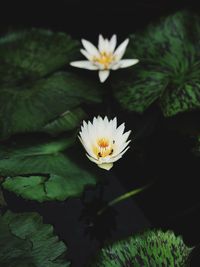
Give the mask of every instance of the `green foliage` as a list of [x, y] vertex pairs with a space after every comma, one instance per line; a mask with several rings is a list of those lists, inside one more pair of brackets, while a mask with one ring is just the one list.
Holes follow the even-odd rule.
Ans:
[[171, 116], [177, 113], [177, 111], [181, 110], [181, 112], [186, 111], [188, 111], [194, 109], [194, 107], [200, 107], [200, 82], [190, 81], [189, 82], [185, 84], [181, 87], [177, 87], [175, 91], [171, 90], [167, 91], [166, 92], [162, 97], [160, 103], [160, 105], [162, 109], [165, 116]]
[[167, 84], [167, 82], [162, 72], [158, 72], [149, 68], [145, 68], [141, 71], [137, 71], [138, 69], [138, 65], [133, 72], [127, 72], [127, 74], [119, 77], [121, 77], [120, 81], [116, 81], [115, 88], [115, 96], [123, 107], [131, 111], [134, 111], [139, 113], [143, 113], [160, 95], [164, 90]]
[[0, 69], [0, 84], [7, 84], [12, 85], [21, 84], [25, 82], [30, 80], [34, 80], [42, 77], [55, 71], [63, 66], [68, 64], [71, 60], [78, 49], [78, 43], [70, 38], [70, 37], [63, 33], [54, 33], [50, 31], [37, 29], [31, 29], [33, 30], [22, 31], [10, 33], [0, 39], [0, 56], [1, 60]]
[[[8, 34], [4, 37], [0, 38], [0, 96], [1, 94], [0, 103], [0, 138], [5, 139], [14, 134], [19, 133], [41, 131], [46, 130], [48, 132], [52, 130], [54, 133], [69, 130], [77, 125], [77, 119], [82, 119], [83, 112], [76, 115], [72, 118], [66, 117], [64, 121], [62, 120], [52, 123], [61, 117], [64, 113], [68, 112], [84, 103], [99, 103], [101, 100], [100, 86], [84, 77], [68, 72], [54, 72], [64, 67], [67, 67], [77, 51], [77, 42], [72, 40], [70, 37], [63, 33], [54, 33], [46, 30], [32, 29], [32, 30], [13, 33]], [[75, 126], [64, 126], [71, 124]], [[73, 118], [76, 120], [72, 123]]]
[[6, 189], [11, 191], [27, 199], [35, 200], [41, 202], [51, 200], [64, 200], [69, 197], [79, 196], [87, 185], [94, 185], [97, 180], [97, 176], [89, 172], [77, 163], [71, 160], [70, 156], [70, 152], [66, 149], [73, 144], [73, 138], [67, 139], [68, 138], [51, 140], [49, 141], [34, 143], [30, 146], [30, 141], [26, 144], [20, 143], [11, 147], [5, 146], [0, 147], [0, 172], [3, 176], [8, 177], [3, 183], [2, 186]]
[[116, 242], [102, 249], [98, 255], [96, 260], [92, 266], [97, 267], [126, 267], [130, 266], [139, 267], [160, 267], [164, 266], [177, 267], [186, 267], [188, 263], [189, 257], [192, 250], [185, 245], [181, 237], [177, 237], [171, 232], [163, 232], [159, 230], [154, 231], [148, 231], [143, 234], [137, 235], [121, 241]]
[[0, 189], [0, 209], [5, 206], [6, 206], [6, 204], [2, 190], [1, 186]]
[[83, 110], [84, 109], [78, 108], [72, 109], [74, 110], [64, 112], [64, 113], [59, 116], [54, 120], [45, 125], [41, 130], [43, 132], [49, 133], [51, 135], [56, 135], [65, 131], [68, 131], [73, 130], [79, 126], [80, 126], [80, 121], [82, 121], [87, 116]]
[[126, 109], [142, 113], [156, 100], [160, 106], [165, 116], [172, 116], [178, 113], [195, 109], [200, 107], [200, 56], [199, 51], [200, 29], [200, 21], [198, 17], [191, 13], [182, 11], [162, 19], [153, 25], [148, 26], [146, 30], [142, 32], [130, 37], [130, 41], [127, 53], [127, 57], [132, 58], [137, 58], [141, 61], [134, 67], [130, 68], [127, 79], [123, 79], [123, 73], [117, 75], [113, 82], [114, 95], [121, 105]]
[[36, 131], [40, 131], [44, 127], [50, 122], [60, 116], [65, 112], [76, 107], [84, 102], [100, 102], [101, 97], [98, 88], [95, 90], [92, 82], [87, 82], [74, 74], [61, 72], [62, 73], [56, 73], [47, 78], [39, 80], [30, 84], [28, 86], [7, 88], [1, 89], [0, 108], [0, 118], [1, 136], [4, 138], [15, 133]]
[[63, 259], [63, 255], [66, 251], [66, 247], [64, 243], [58, 240], [58, 237], [53, 234], [53, 227], [49, 225], [42, 223], [42, 218], [36, 213], [27, 213], [15, 214], [9, 211], [2, 216], [0, 216], [0, 266], [5, 267], [65, 267], [69, 266], [69, 262]]

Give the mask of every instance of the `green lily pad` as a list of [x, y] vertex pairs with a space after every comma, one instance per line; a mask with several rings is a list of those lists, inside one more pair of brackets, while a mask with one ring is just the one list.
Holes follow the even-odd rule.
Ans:
[[45, 125], [41, 130], [43, 132], [49, 133], [50, 135], [54, 135], [53, 136], [65, 131], [70, 131], [75, 129], [80, 126], [80, 122], [82, 122], [87, 116], [83, 109], [79, 107], [70, 111], [70, 110], [67, 111], [60, 115], [54, 120]]
[[124, 109], [128, 109], [130, 111], [134, 111], [139, 113], [143, 113], [162, 93], [165, 89], [167, 85], [168, 81], [165, 77], [165, 73], [160, 71], [149, 68], [144, 67], [142, 71], [138, 71], [140, 67], [136, 66], [136, 71], [130, 72], [130, 71], [125, 75], [117, 75], [122, 78], [112, 83], [115, 88], [115, 96], [121, 105]]
[[66, 112], [78, 107], [83, 103], [101, 103], [101, 86], [89, 80], [85, 77], [68, 72], [60, 72], [65, 68], [69, 67], [69, 63], [80, 54], [78, 42], [73, 40], [66, 33], [53, 32], [41, 29], [31, 29], [17, 32], [12, 32], [0, 38], [0, 130], [0, 139], [6, 139], [15, 134], [28, 132], [43, 131], [45, 127], [54, 132], [53, 134], [68, 130], [65, 126], [67, 122], [66, 118], [61, 120], [57, 121]]
[[130, 36], [130, 41], [126, 56], [128, 58], [137, 58], [141, 61], [129, 70], [128, 77], [121, 82], [122, 76], [117, 74], [112, 84], [115, 97], [123, 107], [128, 110], [143, 113], [155, 100], [160, 106], [165, 117], [174, 116], [179, 113], [189, 111], [200, 107], [199, 87], [200, 83], [200, 55], [199, 51], [200, 29], [200, 19], [192, 13], [183, 11], [166, 17], [149, 26], [143, 32]]
[[65, 66], [73, 59], [74, 55], [78, 50], [78, 42], [73, 40], [67, 35], [64, 33], [55, 33], [47, 30], [39, 29], [31, 29], [31, 30], [9, 33], [3, 37], [0, 38], [0, 56], [1, 60], [0, 69], [0, 82], [1, 86], [0, 89], [2, 88], [2, 84], [7, 84], [14, 85], [31, 80], [35, 80], [55, 71], [65, 65]]
[[179, 113], [180, 109], [182, 112], [185, 111], [192, 110], [198, 108], [200, 108], [200, 81], [198, 82], [189, 81], [189, 82], [184, 84], [183, 86], [178, 88], [174, 91], [173, 92], [173, 88], [170, 90], [166, 91], [164, 95], [162, 97], [160, 103], [160, 105], [163, 111], [163, 114], [168, 117], [173, 115]]
[[185, 245], [181, 237], [176, 237], [173, 232], [169, 231], [165, 233], [159, 230], [153, 231], [148, 231], [143, 234], [141, 234], [119, 241], [107, 246], [100, 251], [95, 262], [90, 266], [99, 267], [122, 267], [126, 266], [143, 267], [163, 266], [178, 267], [186, 267], [189, 260], [189, 256], [192, 250]]
[[77, 163], [72, 160], [68, 151], [67, 148], [73, 144], [73, 138], [71, 139], [62, 139], [36, 144], [31, 146], [27, 145], [20, 148], [20, 146], [13, 148], [1, 147], [0, 160], [0, 173], [7, 177], [2, 184], [3, 188], [13, 192], [27, 199], [39, 201], [39, 202], [53, 200], [64, 200], [70, 197], [80, 196], [86, 186], [96, 184], [98, 177], [94, 174], [88, 171]]
[[91, 82], [72, 73], [60, 72], [52, 75], [48, 78], [42, 79], [27, 85], [9, 88], [5, 88], [1, 90], [0, 107], [0, 125], [1, 131], [0, 135], [2, 138], [6, 138], [13, 134], [25, 132], [29, 132], [38, 131], [54, 120], [65, 112], [77, 107], [82, 103], [92, 102], [97, 103], [101, 102], [101, 90]]
[[51, 225], [43, 224], [41, 216], [36, 213], [24, 213], [16, 214], [8, 211], [2, 216], [0, 216], [0, 266], [3, 267], [42, 267], [46, 266], [51, 267], [65, 267], [69, 266], [69, 262], [63, 258], [63, 254], [65, 253], [67, 248], [63, 242], [59, 241], [58, 237], [54, 235], [53, 231], [53, 227]]

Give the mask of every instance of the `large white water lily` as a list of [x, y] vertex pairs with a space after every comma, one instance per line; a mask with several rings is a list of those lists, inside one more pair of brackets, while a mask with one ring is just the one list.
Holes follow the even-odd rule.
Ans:
[[110, 70], [116, 70], [120, 68], [124, 68], [129, 67], [139, 62], [139, 59], [122, 59], [123, 56], [126, 50], [126, 48], [129, 42], [128, 38], [124, 41], [116, 48], [117, 43], [117, 39], [116, 35], [113, 35], [110, 40], [104, 39], [102, 35], [99, 35], [98, 48], [97, 48], [90, 42], [86, 40], [82, 39], [81, 41], [84, 48], [80, 50], [83, 55], [87, 58], [87, 60], [77, 61], [71, 62], [70, 65], [75, 67], [82, 68], [90, 70], [99, 70], [99, 77], [101, 82], [104, 82], [108, 77], [110, 73]]
[[95, 163], [101, 168], [108, 170], [112, 168], [114, 162], [120, 159], [122, 156], [129, 148], [128, 144], [129, 144], [131, 140], [127, 141], [131, 131], [125, 132], [124, 134], [125, 127], [124, 123], [117, 127], [117, 121], [116, 117], [112, 120], [108, 120], [106, 115], [104, 119], [99, 116], [94, 118], [92, 123], [89, 121], [87, 124], [84, 120], [80, 130], [79, 134], [79, 138], [87, 153], [87, 157], [93, 162]]

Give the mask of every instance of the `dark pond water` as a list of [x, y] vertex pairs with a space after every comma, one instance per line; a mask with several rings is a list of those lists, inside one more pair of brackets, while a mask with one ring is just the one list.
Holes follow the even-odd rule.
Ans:
[[[188, 245], [197, 245], [200, 241], [200, 205], [199, 182], [200, 159], [193, 154], [192, 149], [195, 140], [186, 136], [188, 132], [193, 133], [200, 130], [200, 112], [194, 112], [187, 115], [187, 117], [179, 116], [173, 119], [163, 119], [159, 109], [151, 106], [142, 116], [126, 113], [120, 109], [116, 103], [109, 103], [109, 109], [110, 115], [117, 115], [121, 121], [126, 121], [128, 126], [135, 134], [131, 149], [127, 154], [128, 161], [124, 158], [115, 167], [111, 173], [106, 174], [105, 181], [94, 189], [88, 189], [82, 198], [67, 201], [61, 203], [57, 202], [38, 204], [18, 199], [11, 193], [6, 192], [6, 198], [10, 208], [14, 211], [25, 211], [36, 210], [43, 215], [45, 221], [55, 226], [55, 232], [69, 245], [68, 256], [72, 259], [73, 267], [83, 266], [88, 260], [107, 239], [115, 240], [149, 227], [155, 227], [174, 230], [176, 234], [181, 234]], [[194, 1], [137, 1], [132, 1], [132, 5], [127, 1], [95, 1], [68, 0], [64, 1], [53, 1], [42, 5], [34, 1], [20, 2], [20, 3], [9, 1], [2, 5], [0, 31], [4, 32], [9, 29], [18, 28], [43, 27], [55, 30], [64, 31], [71, 34], [75, 38], [83, 37], [95, 41], [99, 32], [108, 35], [116, 32], [121, 40], [128, 34], [144, 27], [150, 22], [155, 20], [161, 16], [182, 8], [198, 8]], [[117, 205], [99, 217], [95, 215], [97, 210], [104, 206], [107, 201], [134, 188], [142, 186], [150, 182], [154, 182], [148, 189], [133, 199], [129, 199]], [[200, 250], [196, 250], [192, 266], [200, 266]], [[94, 113], [91, 109], [91, 118]]]

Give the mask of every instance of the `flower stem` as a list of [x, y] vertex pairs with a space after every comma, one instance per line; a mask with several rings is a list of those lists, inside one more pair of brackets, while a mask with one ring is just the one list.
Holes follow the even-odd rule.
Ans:
[[104, 208], [100, 209], [97, 213], [97, 215], [102, 215], [102, 213], [104, 213], [107, 209], [108, 208], [120, 202], [137, 194], [143, 191], [151, 185], [149, 184], [146, 185], [146, 186], [132, 190], [124, 194], [119, 196], [107, 203], [107, 204]]

